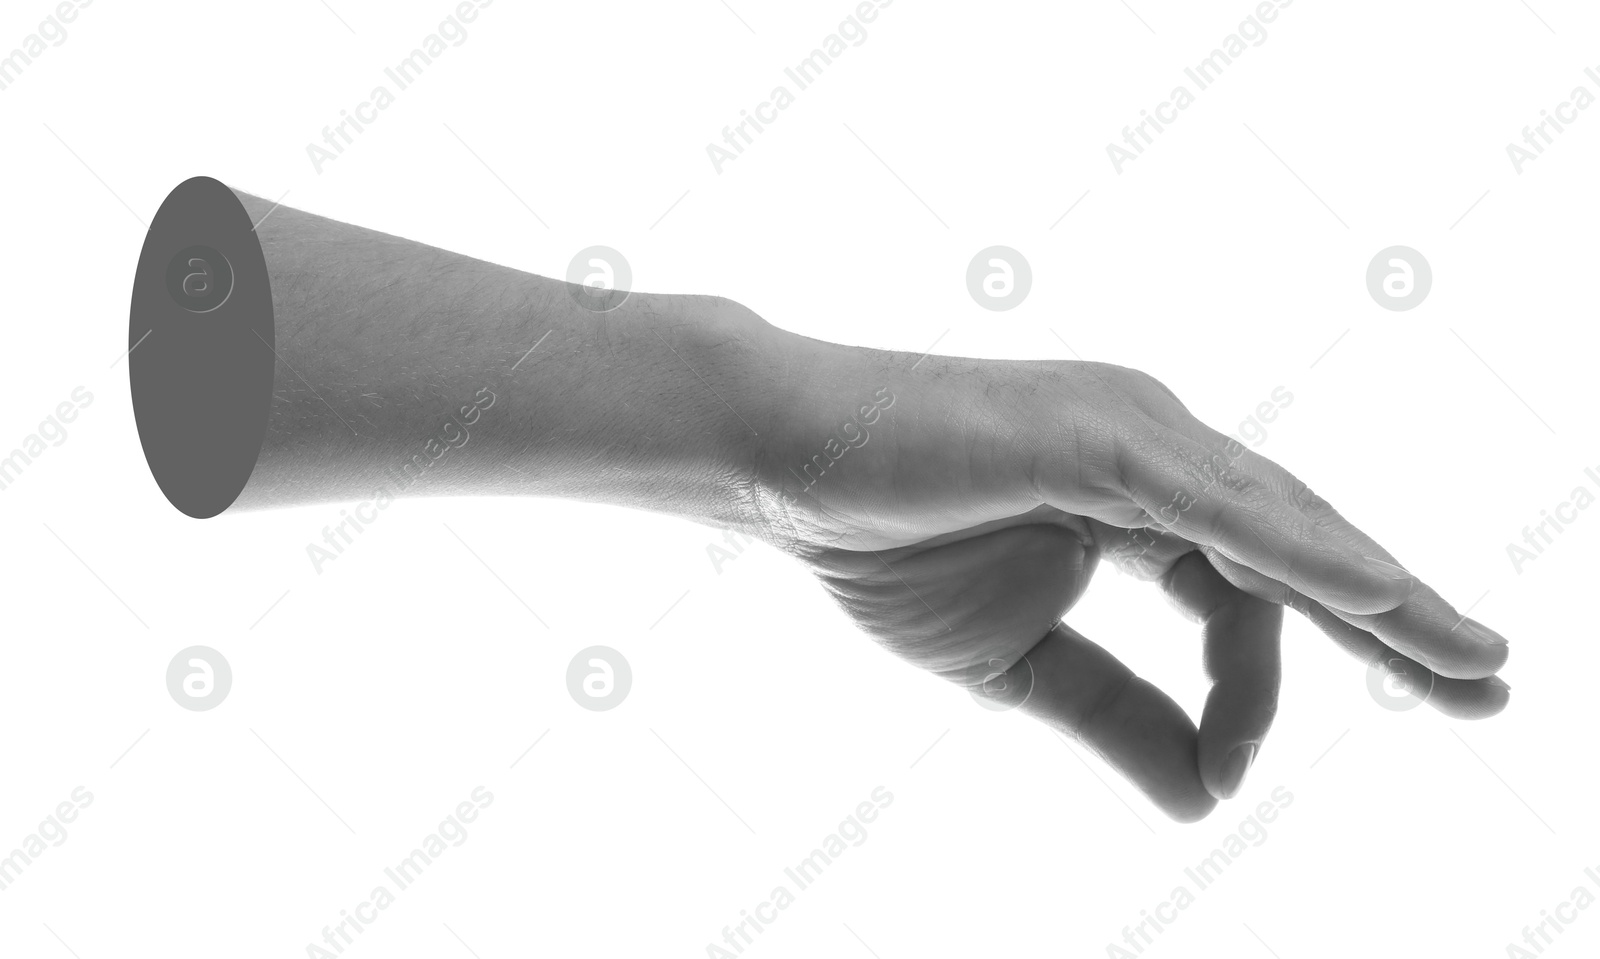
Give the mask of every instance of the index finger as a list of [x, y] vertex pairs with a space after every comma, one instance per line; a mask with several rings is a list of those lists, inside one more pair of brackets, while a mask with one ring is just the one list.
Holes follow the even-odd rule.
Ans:
[[[1490, 676], [1503, 667], [1508, 657], [1508, 640], [1460, 612], [1433, 589], [1418, 579], [1401, 604], [1375, 614], [1329, 605], [1329, 611], [1350, 624], [1376, 635], [1393, 649], [1430, 665], [1433, 671], [1450, 678], [1472, 679]], [[1205, 447], [1234, 454], [1238, 467], [1261, 481], [1269, 492], [1298, 514], [1363, 555], [1401, 568], [1394, 556], [1348, 520], [1305, 483], [1276, 462], [1247, 449], [1206, 427], [1209, 437], [1203, 437]]]
[[1375, 615], [1401, 607], [1418, 583], [1410, 573], [1387, 560], [1368, 554], [1286, 501], [1262, 478], [1178, 430], [1162, 428], [1155, 432], [1129, 438], [1120, 452], [1120, 474], [1126, 495], [1150, 517], [1151, 523], [1272, 578], [1331, 608], [1354, 614]]

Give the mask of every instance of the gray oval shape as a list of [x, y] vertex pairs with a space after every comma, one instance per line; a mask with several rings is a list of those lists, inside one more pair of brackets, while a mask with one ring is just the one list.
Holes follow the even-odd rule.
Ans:
[[[246, 210], [230, 188], [210, 177], [194, 177], [172, 190], [151, 222], [136, 270], [131, 297], [128, 362], [132, 404], [145, 459], [160, 489], [177, 509], [194, 518], [210, 518], [231, 505], [251, 476], [264, 439], [276, 360], [272, 296], [264, 254]], [[175, 297], [168, 277], [201, 248], [214, 251], [227, 266], [229, 288], [210, 287], [213, 296], [185, 305], [183, 285]], [[205, 291], [203, 281], [191, 281], [189, 291]], [[220, 265], [206, 264], [212, 276], [220, 276]]]
[[178, 305], [193, 313], [209, 313], [224, 304], [231, 293], [233, 278], [231, 265], [221, 253], [207, 246], [199, 245], [184, 249], [174, 257], [167, 270], [167, 285], [169, 294]]

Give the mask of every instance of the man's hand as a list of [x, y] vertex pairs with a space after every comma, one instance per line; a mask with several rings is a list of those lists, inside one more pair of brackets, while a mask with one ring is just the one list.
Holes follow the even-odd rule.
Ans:
[[[1447, 715], [1478, 719], [1504, 708], [1508, 687], [1491, 677], [1507, 658], [1503, 639], [1458, 613], [1293, 476], [1200, 423], [1157, 381], [1137, 371], [1085, 362], [997, 362], [891, 353], [822, 343], [776, 329], [742, 306], [715, 297], [634, 293], [596, 303], [581, 288], [241, 195], [234, 219], [254, 225], [270, 275], [275, 368], [263, 442], [238, 508], [425, 494], [519, 494], [568, 497], [657, 511], [752, 533], [804, 559], [863, 629], [915, 665], [1031, 713], [1094, 748], [1176, 819], [1196, 820], [1236, 790], [1276, 711], [1281, 607], [1298, 609], [1353, 654], [1399, 667]], [[1205, 664], [1213, 685], [1198, 729], [1172, 700], [1060, 621], [1103, 558], [1160, 584], [1177, 606], [1202, 625]], [[463, 429], [454, 419], [466, 397], [493, 396], [493, 419]], [[207, 436], [194, 434], [184, 462], [203, 462]]]
[[[1357, 657], [1391, 659], [1437, 708], [1456, 718], [1482, 718], [1503, 709], [1510, 688], [1492, 676], [1508, 657], [1504, 639], [1457, 612], [1293, 475], [1196, 420], [1162, 384], [1137, 371], [1101, 364], [979, 361], [864, 351], [789, 336], [781, 348], [793, 373], [758, 468], [756, 512], [766, 537], [803, 559], [861, 628], [908, 661], [974, 691], [1023, 709], [1098, 751], [1174, 819], [1193, 821], [1236, 793], [1271, 724], [1278, 702], [1281, 607], [1296, 608]], [[1212, 686], [1198, 730], [1177, 703], [1059, 620], [1083, 594], [1101, 558], [1161, 586], [1172, 603], [1202, 626], [1203, 659]]]

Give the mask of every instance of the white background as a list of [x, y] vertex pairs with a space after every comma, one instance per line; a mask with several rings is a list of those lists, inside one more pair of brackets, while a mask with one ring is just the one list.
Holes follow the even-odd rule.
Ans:
[[[94, 801], [0, 896], [0, 953], [22, 956], [300, 956], [478, 785], [496, 797], [473, 826], [345, 952], [346, 956], [701, 956], [880, 784], [894, 803], [748, 950], [746, 956], [1104, 955], [1275, 788], [1292, 804], [1146, 951], [1171, 956], [1499, 955], [1600, 866], [1593, 793], [1594, 590], [1600, 509], [1589, 510], [1519, 574], [1505, 550], [1600, 467], [1594, 424], [1597, 106], [1518, 175], [1504, 149], [1600, 66], [1600, 13], [1574, 0], [1296, 3], [1121, 176], [1104, 152], [1253, 9], [1251, 2], [896, 3], [721, 176], [704, 152], [854, 8], [850, 2], [496, 3], [335, 162], [315, 172], [305, 152], [454, 9], [450, 2], [115, 3], [100, 0], [0, 95], [5, 323], [0, 452], [16, 446], [80, 384], [95, 399], [0, 497], [5, 610], [0, 645], [0, 853], [24, 838], [80, 784]], [[1282, 711], [1241, 795], [1198, 825], [1171, 824], [1101, 764], [1024, 716], [990, 713], [860, 637], [800, 567], [761, 545], [715, 570], [709, 529], [622, 510], [538, 500], [402, 500], [319, 576], [304, 551], [339, 514], [333, 505], [194, 522], [170, 508], [145, 470], [126, 387], [126, 309], [144, 226], [174, 184], [199, 173], [301, 208], [550, 276], [596, 242], [626, 253], [639, 290], [721, 293], [789, 329], [843, 342], [984, 357], [1092, 358], [1145, 369], [1230, 433], [1279, 385], [1294, 394], [1262, 444], [1448, 597], [1512, 639], [1510, 709], [1478, 725], [1377, 707], [1362, 669], [1295, 616], [1287, 621]], [[1198, 714], [1204, 695], [1195, 633], [1147, 587], [1106, 570], [1070, 619]], [[967, 260], [992, 243], [1017, 247], [1032, 261], [1034, 290], [1011, 312], [980, 310], [964, 290]], [[633, 664], [633, 694], [610, 713], [580, 710], [564, 688], [568, 659], [591, 644], [615, 646]], [[222, 650], [235, 671], [232, 695], [209, 713], [179, 709], [163, 682], [173, 653], [198, 642]], [[1368, 260], [1393, 243], [1417, 247], [1433, 264], [1433, 293], [1411, 312], [1381, 310], [1364, 288]], [[0, 10], [0, 52], [32, 33], [53, 4], [16, 0]], [[1591, 955], [1600, 943], [1600, 908], [1589, 907], [1546, 954]]]

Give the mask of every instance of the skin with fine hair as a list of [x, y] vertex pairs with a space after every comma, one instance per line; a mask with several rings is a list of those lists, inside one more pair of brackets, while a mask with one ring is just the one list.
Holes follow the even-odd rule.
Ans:
[[[279, 359], [263, 452], [238, 504], [247, 508], [362, 499], [460, 403], [488, 391], [495, 409], [466, 446], [439, 461], [407, 494], [522, 494], [582, 499], [666, 513], [759, 538], [799, 559], [864, 632], [909, 662], [1005, 706], [1014, 706], [1093, 749], [1174, 819], [1193, 822], [1236, 793], [1275, 716], [1280, 676], [1279, 639], [1285, 606], [1303, 614], [1350, 654], [1399, 670], [1449, 717], [1483, 719], [1505, 708], [1510, 688], [1493, 675], [1507, 660], [1506, 640], [1456, 610], [1295, 476], [1195, 419], [1168, 388], [1141, 371], [1092, 362], [998, 361], [880, 351], [822, 342], [777, 329], [743, 306], [717, 297], [634, 293], [611, 312], [592, 312], [567, 284], [240, 195], [261, 240], [271, 275]], [[1063, 621], [1103, 560], [1156, 585], [1201, 631], [1204, 669], [1212, 684], [1198, 727], [1174, 701]]]

